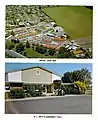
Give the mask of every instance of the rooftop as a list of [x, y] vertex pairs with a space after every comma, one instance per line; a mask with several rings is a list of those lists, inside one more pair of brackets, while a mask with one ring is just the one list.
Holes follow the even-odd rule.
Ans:
[[14, 72], [27, 70], [30, 69], [39, 68], [46, 71], [50, 73], [52, 73], [60, 77], [62, 76], [58, 74], [45, 68], [38, 66], [34, 66], [36, 67], [29, 67], [27, 68], [14, 70], [6, 72], [5, 74]]

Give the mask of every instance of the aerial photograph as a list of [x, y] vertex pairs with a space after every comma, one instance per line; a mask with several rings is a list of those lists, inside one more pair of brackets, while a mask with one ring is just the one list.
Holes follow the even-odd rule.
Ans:
[[93, 57], [92, 53], [93, 49], [92, 47], [93, 41], [92, 31], [93, 25], [93, 6], [78, 6], [62, 5], [64, 6], [58, 5], [6, 5], [5, 8], [5, 57], [8, 58], [59, 58], [76, 58], [76, 59], [80, 58], [84, 59], [88, 59]]
[[39, 63], [5, 63], [5, 114], [92, 114], [92, 64], [90, 63]]

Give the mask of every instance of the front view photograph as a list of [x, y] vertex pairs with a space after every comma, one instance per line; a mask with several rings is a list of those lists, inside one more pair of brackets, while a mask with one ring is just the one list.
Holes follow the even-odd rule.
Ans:
[[92, 114], [92, 64], [88, 63], [5, 63], [5, 114]]

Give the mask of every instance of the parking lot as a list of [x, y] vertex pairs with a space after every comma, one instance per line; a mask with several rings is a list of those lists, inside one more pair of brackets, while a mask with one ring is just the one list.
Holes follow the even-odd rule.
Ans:
[[83, 95], [81, 96], [73, 96], [57, 97], [53, 98], [39, 99], [26, 100], [14, 101], [6, 101], [5, 104], [5, 113], [8, 114], [91, 114], [92, 112], [92, 96], [89, 96]]

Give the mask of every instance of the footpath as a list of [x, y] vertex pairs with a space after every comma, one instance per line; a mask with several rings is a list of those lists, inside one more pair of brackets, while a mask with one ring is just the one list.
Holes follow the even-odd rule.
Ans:
[[71, 95], [59, 96], [47, 96], [35, 97], [30, 97], [18, 99], [7, 99], [4, 101], [19, 101], [30, 100], [34, 100], [43, 99], [47, 99], [60, 98], [66, 97], [77, 96], [92, 96], [90, 95], [83, 94], [81, 95]]

